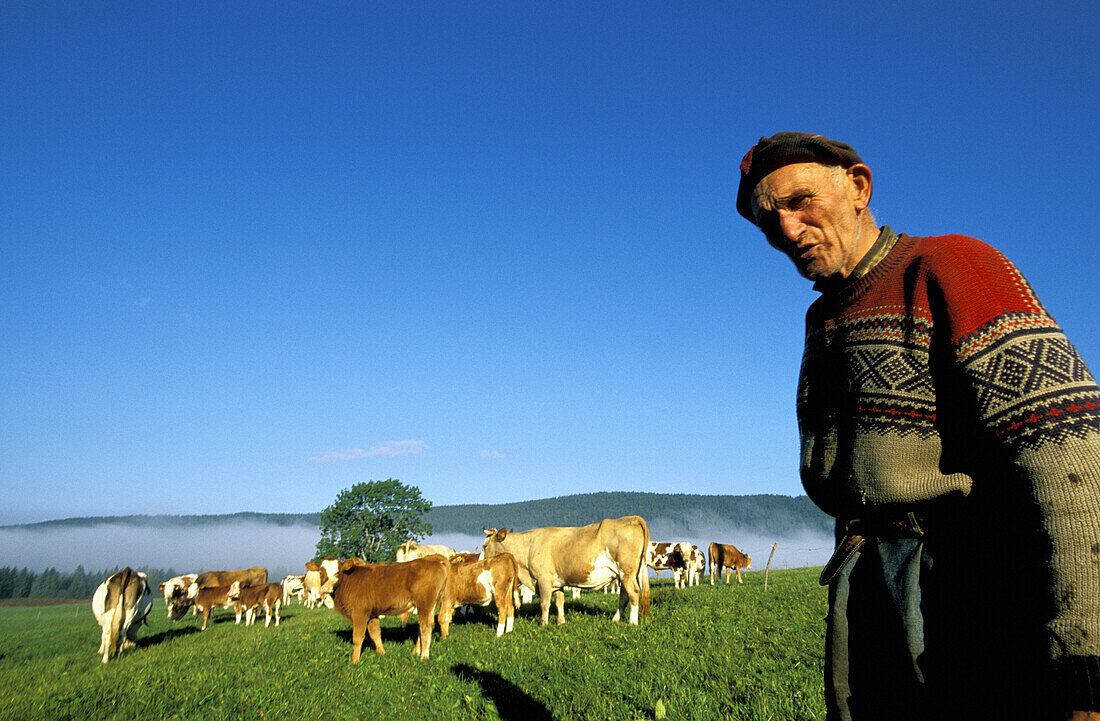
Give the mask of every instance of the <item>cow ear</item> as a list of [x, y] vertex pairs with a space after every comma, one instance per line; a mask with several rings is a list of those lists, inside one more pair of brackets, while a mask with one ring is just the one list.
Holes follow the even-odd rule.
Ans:
[[493, 528], [494, 529], [485, 529], [483, 526], [483, 532], [484, 532], [486, 536], [492, 536], [496, 534], [497, 533], [497, 529]]
[[507, 534], [506, 530], [502, 528], [495, 533], [494, 540], [500, 542], [504, 540]]

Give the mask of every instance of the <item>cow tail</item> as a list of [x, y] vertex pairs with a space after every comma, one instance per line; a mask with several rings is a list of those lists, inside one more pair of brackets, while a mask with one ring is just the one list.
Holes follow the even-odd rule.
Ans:
[[[117, 594], [114, 600], [113, 609], [109, 630], [109, 641], [107, 651], [109, 655], [117, 655], [120, 649], [122, 641], [122, 630], [125, 619], [126, 611], [125, 605], [126, 589], [134, 572], [128, 566], [120, 572]], [[110, 605], [110, 596], [108, 601], [106, 605]]]
[[650, 604], [650, 586], [648, 572], [648, 567], [646, 563], [646, 555], [649, 547], [650, 537], [648, 526], [644, 519], [640, 519], [644, 538], [642, 545], [637, 574], [637, 578], [640, 589], [640, 608], [642, 615], [648, 617], [648, 613]]

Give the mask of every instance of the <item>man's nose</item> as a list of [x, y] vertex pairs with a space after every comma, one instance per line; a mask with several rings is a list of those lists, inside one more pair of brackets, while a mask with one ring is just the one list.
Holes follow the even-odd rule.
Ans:
[[802, 221], [800, 213], [780, 210], [779, 215], [779, 225], [781, 232], [786, 239], [790, 241], [796, 241], [801, 235], [805, 226]]

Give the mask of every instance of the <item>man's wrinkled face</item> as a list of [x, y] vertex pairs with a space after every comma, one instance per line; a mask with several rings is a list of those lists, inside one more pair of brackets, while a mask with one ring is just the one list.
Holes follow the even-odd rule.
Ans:
[[816, 280], [838, 276], [847, 277], [856, 266], [874, 238], [861, 239], [862, 226], [857, 213], [867, 205], [851, 172], [838, 167], [808, 162], [785, 165], [765, 176], [754, 189], [752, 205], [757, 224], [764, 233], [770, 245], [787, 255], [794, 263], [800, 274], [809, 279]]

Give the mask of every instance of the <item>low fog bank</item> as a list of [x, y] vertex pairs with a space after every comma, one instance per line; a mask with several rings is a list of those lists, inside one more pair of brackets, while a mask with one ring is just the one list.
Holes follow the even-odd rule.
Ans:
[[[302, 574], [305, 562], [313, 558], [320, 535], [316, 527], [304, 525], [279, 525], [249, 522], [205, 524], [197, 528], [134, 526], [107, 524], [81, 528], [36, 530], [24, 529], [0, 529], [0, 566], [24, 568], [39, 572], [51, 567], [68, 574], [81, 564], [88, 573], [124, 566], [175, 569], [180, 572], [245, 568], [258, 565], [267, 567], [271, 580], [278, 580], [288, 573]], [[754, 571], [765, 569], [773, 542], [779, 543], [770, 567], [780, 569], [823, 565], [831, 553], [832, 539], [826, 535], [809, 533], [785, 538], [743, 534], [727, 521], [698, 517], [689, 522], [657, 518], [649, 522], [652, 541], [689, 541], [705, 552], [712, 540], [734, 545], [752, 557]], [[426, 543], [446, 545], [458, 551], [479, 551], [485, 535], [437, 534], [422, 540]]]
[[320, 533], [316, 527], [301, 525], [280, 526], [261, 523], [205, 524], [197, 528], [134, 526], [107, 524], [81, 528], [44, 530], [0, 529], [0, 566], [24, 568], [39, 572], [51, 567], [68, 574], [81, 564], [87, 572], [100, 571], [123, 566], [175, 569], [181, 573], [220, 569], [235, 569], [259, 566], [268, 568], [270, 581], [281, 580], [287, 573], [304, 573], [304, 563], [313, 558]]

